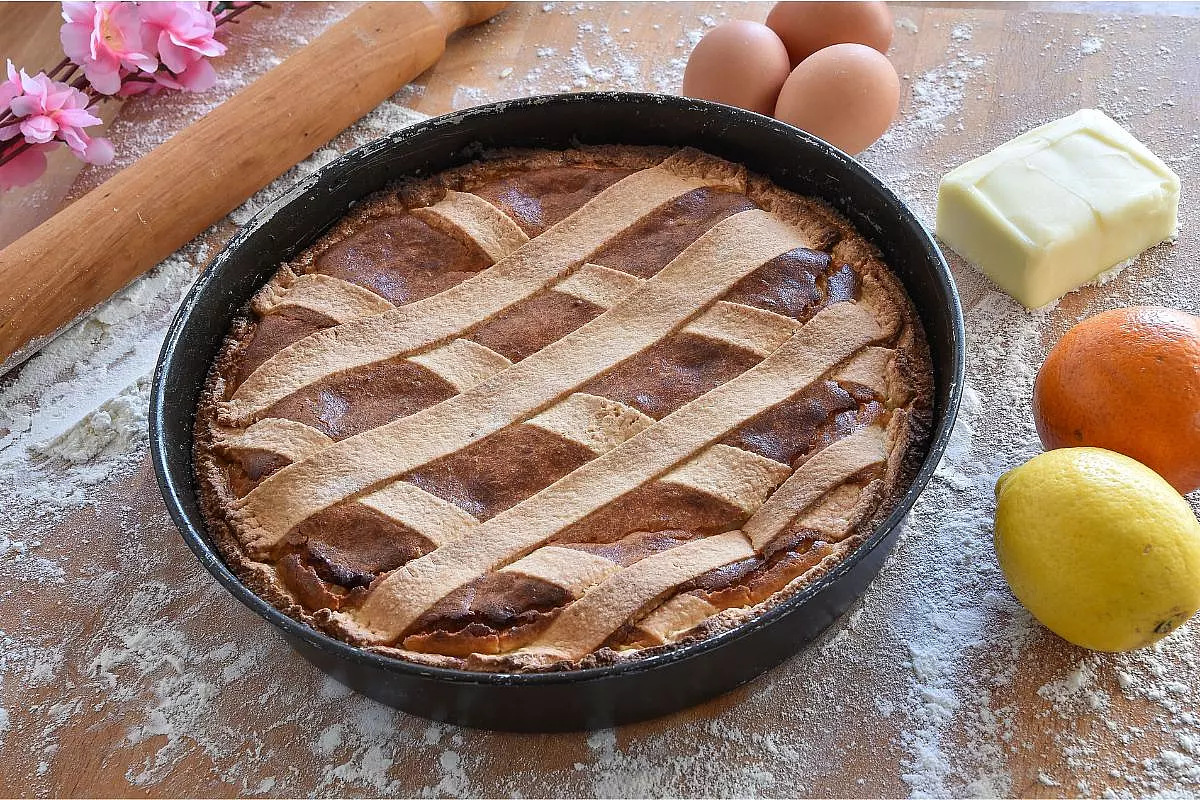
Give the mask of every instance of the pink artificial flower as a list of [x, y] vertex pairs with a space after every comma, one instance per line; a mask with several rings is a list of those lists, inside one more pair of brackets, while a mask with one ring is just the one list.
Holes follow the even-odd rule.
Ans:
[[158, 69], [158, 62], [153, 53], [153, 43], [146, 47], [148, 36], [138, 7], [135, 3], [117, 2], [63, 2], [64, 24], [60, 30], [60, 40], [66, 54], [75, 63], [81, 66], [88, 80], [97, 91], [109, 95], [116, 94], [121, 86], [122, 70], [130, 72], [140, 70], [151, 73]]
[[19, 132], [27, 143], [37, 145], [46, 144], [56, 139], [63, 141], [80, 158], [91, 163], [106, 163], [112, 159], [112, 147], [106, 140], [94, 140], [82, 129], [103, 122], [87, 110], [89, 99], [87, 95], [65, 83], [51, 80], [42, 72], [31, 78], [22, 69], [18, 74], [9, 61], [8, 68], [8, 81], [3, 90], [6, 95], [11, 89], [10, 84], [17, 82], [21, 93], [9, 100], [8, 107], [15, 118], [10, 124], [0, 128], [0, 141], [14, 138]]
[[146, 42], [154, 41], [159, 61], [173, 74], [168, 76], [156, 74], [156, 81], [163, 87], [202, 91], [215, 85], [216, 74], [205, 58], [223, 55], [227, 48], [215, 38], [216, 20], [206, 4], [198, 2], [158, 2], [138, 5], [141, 18], [146, 27]]
[[[13, 188], [27, 185], [37, 180], [45, 171], [47, 163], [43, 151], [49, 149], [52, 145], [35, 145], [28, 148], [4, 164], [0, 164], [0, 191], [5, 191]], [[0, 157], [4, 156], [4, 150], [0, 149]], [[16, 147], [19, 143], [14, 143], [9, 147]]]

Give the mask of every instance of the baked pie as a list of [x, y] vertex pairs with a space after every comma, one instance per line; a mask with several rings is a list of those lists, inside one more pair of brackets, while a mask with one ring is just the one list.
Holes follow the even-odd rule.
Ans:
[[826, 204], [787, 192], [739, 166], [697, 151], [639, 147], [494, 152], [467, 166], [390, 188], [361, 203], [317, 244], [278, 270], [235, 323], [212, 370], [196, 422], [195, 455], [206, 520], [226, 559], [250, 587], [291, 616], [363, 648], [427, 664], [507, 672], [598, 666], [658, 653], [735, 626], [790, 596], [838, 563], [896, 506], [925, 451], [933, 383], [927, 343], [910, 301], [875, 249]]

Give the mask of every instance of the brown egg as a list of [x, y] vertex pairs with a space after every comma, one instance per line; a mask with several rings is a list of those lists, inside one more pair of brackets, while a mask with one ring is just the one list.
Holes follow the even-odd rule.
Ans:
[[887, 58], [874, 49], [860, 44], [839, 44], [817, 51], [793, 70], [780, 92], [774, 115], [778, 119], [820, 137], [848, 153], [855, 154], [865, 149], [885, 132], [895, 117], [899, 105], [900, 83], [896, 72]]
[[690, 56], [684, 73], [682, 95], [725, 103], [767, 115], [772, 114], [781, 87], [788, 76], [790, 65], [786, 48], [776, 33], [766, 26], [755, 22], [735, 20], [716, 27], [702, 38]]
[[767, 17], [766, 24], [778, 34], [785, 44], [793, 67], [815, 52], [831, 45], [843, 43], [857, 43], [871, 47], [886, 55], [894, 34], [892, 14], [884, 2], [780, 2], [775, 5]]

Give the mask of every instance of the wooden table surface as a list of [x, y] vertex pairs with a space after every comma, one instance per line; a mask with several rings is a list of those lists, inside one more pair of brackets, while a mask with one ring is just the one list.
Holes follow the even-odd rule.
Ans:
[[[1090, 105], [1106, 109], [1167, 160], [1184, 180], [1183, 233], [1174, 245], [1155, 248], [1110, 284], [1070, 295], [1054, 311], [1026, 315], [958, 260], [953, 264], [971, 331], [968, 399], [952, 453], [914, 513], [906, 539], [862, 602], [817, 643], [759, 681], [697, 709], [615, 731], [555, 736], [507, 736], [418, 721], [349, 693], [299, 659], [258, 619], [225, 594], [195, 562], [170, 524], [141, 449], [123, 466], [86, 485], [87, 502], [49, 513], [55, 468], [79, 485], [78, 465], [30, 462], [48, 476], [48, 492], [5, 510], [0, 534], [0, 676], [0, 795], [689, 795], [1036, 795], [1194, 793], [1200, 785], [1200, 725], [1193, 699], [1200, 686], [1195, 623], [1152, 652], [1102, 657], [1071, 648], [1031, 623], [1004, 589], [987, 542], [991, 482], [1000, 471], [1036, 451], [1028, 416], [1028, 386], [1045, 350], [1072, 321], [1099, 308], [1158, 301], [1200, 313], [1197, 184], [1200, 180], [1200, 22], [1196, 4], [896, 5], [897, 33], [891, 56], [905, 82], [898, 126], [862, 159], [928, 219], [939, 174], [1032, 125]], [[677, 92], [684, 59], [700, 34], [726, 17], [764, 19], [768, 3], [550, 4], [517, 4], [492, 24], [455, 36], [441, 62], [331, 146], [338, 153], [411, 120], [403, 109], [432, 115], [483, 102], [531, 94], [613, 88]], [[0, 245], [13, 238], [201, 114], [346, 13], [350, 6], [278, 4], [248, 13], [217, 68], [223, 81], [211, 96], [138, 99], [108, 111], [118, 162], [81, 171], [62, 152], [39, 185], [0, 197]], [[0, 53], [31, 69], [57, 62], [57, 3], [2, 4], [0, 8]], [[284, 179], [184, 251], [182, 261], [198, 268]]]

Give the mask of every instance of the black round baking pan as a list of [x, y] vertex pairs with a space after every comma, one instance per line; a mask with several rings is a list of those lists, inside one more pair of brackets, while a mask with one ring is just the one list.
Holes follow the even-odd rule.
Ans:
[[[663, 715], [730, 690], [773, 667], [818, 635], [856, 600], [881, 567], [897, 537], [903, 519], [930, 478], [950, 436], [960, 398], [964, 365], [964, 332], [960, 306], [949, 270], [931, 235], [894, 194], [857, 162], [823, 141], [775, 120], [728, 106], [672, 96], [628, 93], [597, 93], [528, 98], [479, 107], [428, 120], [364, 146], [323, 167], [256, 215], [212, 262], [187, 295], [167, 335], [154, 379], [149, 423], [153, 465], [169, 511], [198, 560], [234, 596], [277, 628], [300, 654], [337, 680], [379, 701], [419, 716], [476, 727], [542, 731], [602, 727]], [[934, 420], [926, 455], [904, 499], [859, 548], [828, 574], [772, 610], [735, 629], [663, 655], [609, 667], [552, 673], [502, 675], [433, 668], [365, 652], [321, 633], [285, 615], [244, 586], [223, 562], [201, 516], [192, 459], [193, 419], [208, 370], [233, 319], [280, 264], [310, 245], [357, 201], [402, 176], [428, 175], [469, 161], [488, 149], [508, 147], [562, 148], [611, 143], [694, 147], [744, 165], [796, 193], [824, 198], [878, 246], [913, 298], [928, 336], [935, 375]]]

